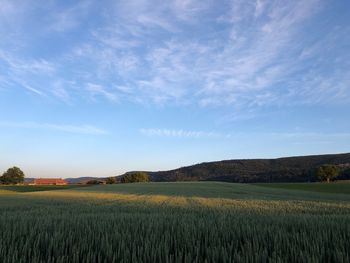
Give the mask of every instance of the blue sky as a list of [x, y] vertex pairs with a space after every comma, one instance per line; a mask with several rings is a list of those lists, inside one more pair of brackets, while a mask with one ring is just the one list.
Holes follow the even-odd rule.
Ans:
[[288, 1], [238, 0], [216, 1], [212, 0], [142, 1], [34, 1], [0, 0], [0, 171], [17, 164], [30, 177], [65, 177], [117, 175], [129, 170], [163, 170], [205, 161], [239, 158], [261, 158], [311, 154], [350, 152], [350, 2], [346, 0], [302, 0]]

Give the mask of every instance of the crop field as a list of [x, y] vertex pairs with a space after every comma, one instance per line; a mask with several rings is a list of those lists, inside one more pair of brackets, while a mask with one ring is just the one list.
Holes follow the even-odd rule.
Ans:
[[337, 183], [322, 186], [322, 191], [317, 190], [320, 186], [316, 184], [307, 184], [307, 188], [292, 186], [300, 184], [276, 185], [255, 185], [209, 182], [194, 182], [190, 183], [156, 183], [132, 184], [35, 188], [34, 186], [0, 187], [0, 262], [247, 262], [350, 262], [350, 194], [346, 189], [350, 189], [350, 183], [345, 183], [337, 189]]
[[265, 183], [257, 184], [255, 185], [273, 188], [280, 188], [294, 190], [300, 190], [316, 192], [331, 193], [338, 193], [350, 194], [350, 181], [338, 181], [338, 182], [327, 184], [329, 183]]
[[87, 185], [40, 185], [24, 186], [18, 185], [20, 186], [14, 185], [10, 185], [12, 186], [0, 186], [0, 193], [3, 189], [4, 190], [15, 192], [29, 192], [44, 191], [53, 190], [64, 189], [83, 188], [89, 186]]

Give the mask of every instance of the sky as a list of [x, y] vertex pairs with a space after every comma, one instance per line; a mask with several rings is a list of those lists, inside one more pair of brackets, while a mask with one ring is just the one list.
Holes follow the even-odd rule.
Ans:
[[285, 156], [350, 152], [350, 0], [186, 0], [164, 1], [147, 0], [109, 1], [58, 1], [48, 0], [42, 1], [0, 0], [0, 173], [13, 166], [19, 166], [28, 177], [55, 177], [106, 176], [118, 175], [131, 170], [165, 170], [207, 161], [242, 158], [271, 158]]

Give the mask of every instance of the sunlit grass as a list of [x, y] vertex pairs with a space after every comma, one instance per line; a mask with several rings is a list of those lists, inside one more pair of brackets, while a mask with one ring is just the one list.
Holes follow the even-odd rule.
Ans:
[[141, 195], [137, 194], [115, 193], [90, 192], [84, 191], [85, 192], [71, 190], [69, 191], [43, 191], [26, 193], [25, 195], [31, 196], [52, 197], [57, 197], [69, 199], [79, 199], [102, 200], [135, 203], [154, 204], [172, 206], [185, 206], [189, 207], [196, 206], [205, 206], [211, 208], [244, 209], [248, 210], [265, 211], [303, 212], [308, 212], [313, 213], [318, 212], [327, 213], [331, 213], [337, 210], [340, 210], [344, 213], [350, 212], [350, 202], [342, 201], [336, 202], [288, 200], [272, 200], [250, 199], [239, 199], [217, 198], [191, 197], [158, 195]]
[[8, 190], [4, 189], [0, 189], [0, 195], [7, 195], [13, 193], [13, 191]]
[[311, 191], [301, 191], [297, 189], [290, 189], [295, 191], [289, 191], [289, 189], [264, 187], [256, 185], [215, 182], [178, 182], [174, 183], [146, 183], [128, 184], [106, 185], [99, 185], [86, 188], [77, 188], [73, 190], [85, 192], [121, 193], [145, 195], [159, 195], [174, 196], [215, 198], [238, 199], [249, 199], [282, 200], [321, 200], [332, 201], [345, 200], [350, 202], [350, 195], [342, 193], [328, 193], [320, 194], [319, 192]]

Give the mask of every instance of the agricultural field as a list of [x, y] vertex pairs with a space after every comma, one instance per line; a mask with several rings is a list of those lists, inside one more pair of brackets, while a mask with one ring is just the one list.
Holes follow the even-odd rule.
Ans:
[[350, 194], [350, 181], [336, 181], [338, 182], [330, 183], [324, 183], [320, 182], [316, 183], [265, 183], [257, 184], [255, 185], [262, 186], [272, 188], [278, 188], [294, 190], [300, 190], [316, 192], [331, 193], [336, 193], [340, 194], [342, 193], [346, 194]]
[[89, 186], [85, 187], [72, 186], [64, 187], [4, 186], [0, 188], [0, 262], [350, 262], [350, 202], [349, 183], [337, 184], [273, 184], [256, 185], [210, 182], [181, 182], [177, 183], [149, 183]]
[[87, 185], [30, 185], [26, 186], [18, 185], [8, 185], [10, 186], [4, 185], [6, 186], [0, 186], [0, 192], [3, 190], [5, 190], [13, 192], [31, 192], [42, 191], [55, 190], [64, 189], [64, 190], [68, 189], [81, 188], [89, 186]]

